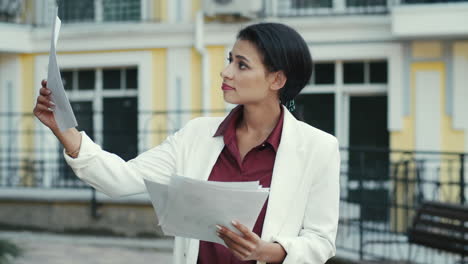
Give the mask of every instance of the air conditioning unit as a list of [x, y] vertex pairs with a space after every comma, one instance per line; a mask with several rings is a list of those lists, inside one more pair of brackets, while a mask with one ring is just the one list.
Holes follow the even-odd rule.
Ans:
[[221, 15], [231, 15], [244, 17], [251, 18], [255, 18], [259, 16], [262, 12], [263, 6], [263, 0], [204, 0], [203, 4], [203, 8], [205, 15], [213, 17]]

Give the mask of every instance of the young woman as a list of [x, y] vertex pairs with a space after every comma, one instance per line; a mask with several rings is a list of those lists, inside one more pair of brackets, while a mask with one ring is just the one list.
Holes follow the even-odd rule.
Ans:
[[305, 41], [296, 31], [285, 25], [274, 23], [262, 23], [249, 26], [240, 31], [228, 59], [229, 63], [221, 73], [224, 101], [237, 105], [226, 118], [206, 117], [194, 119], [178, 132], [168, 137], [163, 143], [127, 162], [115, 155], [104, 151], [85, 134], [74, 129], [60, 132], [54, 119], [50, 92], [44, 81], [33, 113], [53, 132], [64, 146], [65, 158], [77, 176], [99, 190], [113, 197], [145, 192], [144, 178], [167, 183], [167, 178], [175, 174], [206, 180], [219, 181], [259, 181], [265, 187], [270, 187], [270, 195], [259, 216], [252, 231], [233, 219], [233, 226], [241, 231], [242, 237], [228, 227], [220, 226], [215, 230], [228, 246], [185, 238], [176, 238], [174, 253], [174, 263], [198, 264], [217, 263], [267, 263], [316, 264], [323, 263], [335, 254], [335, 242], [338, 220], [339, 190], [339, 154], [337, 140], [332, 136], [298, 120], [290, 113], [294, 111], [294, 98], [309, 81], [312, 71], [312, 59]]

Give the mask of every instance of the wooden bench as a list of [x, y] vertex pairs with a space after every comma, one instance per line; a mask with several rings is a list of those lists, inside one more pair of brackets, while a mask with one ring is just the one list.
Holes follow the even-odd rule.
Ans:
[[436, 202], [424, 202], [418, 210], [412, 225], [408, 230], [408, 242], [448, 252], [460, 254], [463, 260], [465, 256], [468, 256], [468, 206], [464, 205]]

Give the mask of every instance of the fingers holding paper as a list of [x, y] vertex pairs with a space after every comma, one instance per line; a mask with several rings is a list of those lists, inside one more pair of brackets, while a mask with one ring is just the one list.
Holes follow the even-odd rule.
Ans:
[[240, 235], [232, 231], [228, 228], [223, 226], [218, 226], [217, 234], [225, 243], [234, 255], [238, 258], [243, 261], [252, 260], [260, 260], [262, 253], [262, 251], [267, 243], [267, 242], [261, 240], [259, 236], [240, 223], [233, 221], [232, 225], [240, 231], [242, 235]]
[[57, 124], [53, 113], [55, 106], [51, 99], [51, 90], [47, 88], [47, 81], [43, 79], [42, 84], [37, 100], [36, 105], [33, 111], [34, 114], [43, 124], [52, 129], [56, 128]]

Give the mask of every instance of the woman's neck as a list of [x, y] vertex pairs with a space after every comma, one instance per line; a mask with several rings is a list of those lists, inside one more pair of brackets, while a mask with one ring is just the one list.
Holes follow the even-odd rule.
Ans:
[[242, 120], [239, 125], [238, 128], [248, 133], [259, 134], [264, 134], [269, 135], [276, 125], [280, 117], [281, 113], [281, 105], [278, 103], [271, 103], [267, 104], [244, 105], [243, 110], [243, 116]]

